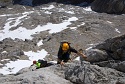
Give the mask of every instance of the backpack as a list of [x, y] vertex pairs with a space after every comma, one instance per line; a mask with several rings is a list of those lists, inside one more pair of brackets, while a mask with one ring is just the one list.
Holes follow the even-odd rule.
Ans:
[[41, 63], [41, 67], [46, 67], [47, 65], [47, 61], [46, 61], [39, 59], [38, 62]]

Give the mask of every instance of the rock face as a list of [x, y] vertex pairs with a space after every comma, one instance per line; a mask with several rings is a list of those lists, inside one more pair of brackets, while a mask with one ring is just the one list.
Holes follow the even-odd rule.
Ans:
[[106, 60], [108, 57], [108, 55], [106, 51], [104, 51], [97, 49], [91, 49], [87, 51], [86, 50], [86, 55], [89, 57], [87, 58], [89, 62], [94, 63], [92, 62], [97, 62]]
[[125, 60], [125, 35], [121, 35], [123, 36], [120, 36], [108, 39], [102, 43], [98, 45], [95, 47], [93, 47], [101, 50], [105, 50], [112, 59], [119, 60]]
[[69, 67], [68, 68], [65, 72], [65, 77], [68, 81], [69, 80], [75, 84], [124, 84], [125, 82], [125, 74], [121, 72], [119, 72], [113, 69], [107, 68], [105, 66], [105, 68], [94, 65], [92, 65], [86, 62], [82, 62], [82, 64], [72, 65]]
[[6, 6], [12, 4], [12, 0], [0, 0], [0, 8], [6, 8]]
[[[45, 49], [48, 53], [49, 60], [51, 57], [51, 61], [56, 61], [59, 45], [60, 41], [64, 40], [68, 40], [75, 49], [84, 49], [92, 47], [92, 48], [87, 50], [86, 53], [87, 54], [89, 63], [82, 60], [81, 64], [80, 62], [75, 62], [67, 64], [64, 66], [56, 65], [56, 64], [50, 67], [49, 67], [38, 69], [34, 71], [29, 67], [21, 70], [17, 73], [16, 74], [6, 75], [0, 74], [0, 83], [3, 84], [39, 84], [84, 84], [82, 83], [89, 84], [120, 84], [125, 83], [125, 76], [124, 72], [125, 62], [123, 58], [124, 58], [125, 54], [124, 48], [125, 44], [125, 34], [124, 36], [125, 30], [125, 15], [112, 15], [104, 13], [97, 13], [93, 11], [86, 11], [86, 8], [79, 6], [63, 4], [52, 2], [54, 3], [50, 3], [34, 7], [31, 7], [19, 5], [10, 5], [6, 8], [1, 8], [0, 11], [0, 33], [4, 33], [2, 30], [6, 27], [7, 27], [10, 32], [16, 30], [17, 30], [21, 27], [25, 27], [23, 28], [30, 30], [34, 29], [39, 25], [44, 27], [47, 23], [58, 24], [69, 21], [68, 20], [68, 19], [74, 17], [78, 19], [75, 21], [71, 21], [69, 25], [68, 24], [67, 29], [65, 29], [60, 32], [52, 33], [48, 33], [51, 31], [49, 30], [48, 30], [37, 32], [31, 35], [32, 39], [28, 39], [26, 38], [22, 40], [22, 39], [17, 37], [12, 39], [13, 38], [6, 37], [8, 38], [0, 38], [1, 39], [0, 44], [0, 58], [1, 60], [7, 58], [9, 58], [13, 60], [20, 59], [24, 56], [25, 60], [24, 51], [32, 51], [37, 52], [37, 50]], [[43, 44], [44, 45], [37, 45], [37, 43], [42, 40]], [[20, 23], [21, 24], [17, 24], [16, 19], [18, 19]], [[7, 26], [7, 25], [11, 25], [11, 28], [8, 28]], [[46, 9], [46, 8], [50, 8], [51, 9]], [[117, 37], [114, 38], [114, 36], [117, 36]], [[25, 15], [25, 17], [21, 16]], [[122, 36], [118, 36], [119, 35], [123, 35]], [[74, 56], [73, 54], [70, 56]], [[4, 64], [8, 62], [3, 63]]]
[[121, 14], [125, 13], [125, 0], [95, 0], [92, 4], [91, 6], [92, 10], [96, 11], [97, 12], [111, 13], [117, 14]]
[[62, 3], [71, 4], [80, 4], [84, 2], [90, 3], [94, 1], [95, 0], [13, 0], [13, 4], [20, 4], [25, 5], [34, 6], [42, 4], [44, 4], [52, 2]]
[[[68, 4], [72, 4], [77, 5], [75, 4], [80, 4], [84, 3], [85, 4], [81, 6], [83, 6], [91, 3], [91, 7], [93, 11], [104, 13], [117, 14], [124, 14], [125, 12], [125, 1], [123, 0], [102, 0], [104, 1], [100, 0], [12, 0], [13, 5], [14, 4], [18, 4], [31, 6], [35, 6], [43, 4], [48, 4], [46, 3], [54, 2]], [[7, 0], [6, 2], [0, 2], [0, 8], [6, 7], [5, 6], [6, 4], [10, 4], [11, 2], [11, 0]]]
[[125, 69], [122, 67], [125, 67], [125, 35], [121, 35], [123, 36], [120, 36], [108, 39], [102, 43], [101, 43], [97, 45], [91, 49], [90, 48], [87, 52], [86, 50], [86, 55], [88, 56], [87, 60], [92, 63], [96, 64], [100, 66], [113, 68], [123, 72], [125, 72]]
[[[72, 84], [71, 82], [63, 78], [64, 74], [59, 73], [61, 74], [59, 75], [58, 73], [61, 71], [63, 72], [63, 68], [62, 71], [61, 68], [56, 66], [52, 66], [54, 67], [50, 67], [38, 69], [34, 71], [31, 71], [29, 68], [23, 70], [23, 73], [21, 74], [12, 75], [4, 76], [0, 76], [0, 82], [1, 80], [0, 84]], [[59, 68], [60, 70], [58, 70]], [[25, 73], [24, 71], [25, 70]]]
[[21, 70], [16, 74], [6, 75], [6, 76], [1, 74], [0, 77], [0, 84], [30, 84], [28, 83], [33, 84], [124, 84], [125, 82], [125, 74], [116, 70], [109, 68], [104, 67], [100, 67], [96, 65], [92, 65], [88, 62], [83, 61], [83, 62], [79, 63], [81, 62], [74, 61], [74, 63], [66, 64], [64, 65], [66, 66], [55, 65], [49, 66], [51, 67], [42, 68], [32, 71], [32, 67], [28, 67]]

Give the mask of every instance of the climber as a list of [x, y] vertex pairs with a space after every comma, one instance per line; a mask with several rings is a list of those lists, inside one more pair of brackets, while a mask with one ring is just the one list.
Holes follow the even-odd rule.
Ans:
[[69, 42], [65, 41], [60, 43], [60, 47], [58, 51], [58, 55], [57, 64], [65, 65], [63, 64], [66, 62], [71, 61], [70, 56], [71, 52], [73, 52], [77, 54], [79, 56], [81, 56], [86, 60], [87, 57], [82, 53], [78, 51], [71, 47]]
[[50, 63], [46, 63], [48, 62], [40, 59], [38, 61], [34, 60], [32, 65], [31, 66], [35, 65], [36, 66], [36, 70], [37, 69], [50, 66], [54, 64]]

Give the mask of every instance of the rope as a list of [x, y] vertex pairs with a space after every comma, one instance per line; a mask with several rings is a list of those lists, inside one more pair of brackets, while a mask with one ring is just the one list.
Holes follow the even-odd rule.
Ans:
[[83, 62], [84, 72], [84, 76], [83, 83], [85, 84], [85, 81], [86, 69], [84, 65], [84, 64]]

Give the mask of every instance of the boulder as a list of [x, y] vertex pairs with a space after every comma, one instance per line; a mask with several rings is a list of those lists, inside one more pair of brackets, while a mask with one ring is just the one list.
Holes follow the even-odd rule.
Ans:
[[97, 49], [91, 49], [87, 51], [86, 50], [87, 61], [91, 62], [91, 63], [95, 62], [102, 61], [106, 60], [108, 58], [108, 54], [104, 51]]
[[11, 0], [0, 0], [0, 8], [6, 8], [7, 5], [11, 4]]
[[125, 35], [123, 35], [119, 36], [110, 38], [99, 44], [92, 48], [102, 50], [106, 52], [107, 52], [108, 56], [108, 58], [110, 58], [116, 60], [121, 60], [121, 61], [125, 60]]
[[[110, 38], [101, 43], [94, 46], [93, 48], [86, 50], [87, 60], [88, 61], [93, 64], [99, 65], [99, 66], [103, 67], [107, 67], [115, 69], [120, 71], [125, 72], [125, 69], [122, 67], [125, 67], [125, 35], [120, 35], [122, 36], [118, 36], [116, 37]], [[80, 60], [83, 61], [83, 59]]]
[[[0, 84], [72, 84], [71, 82], [67, 80], [60, 76], [62, 74], [61, 71], [61, 69], [63, 73], [63, 71], [60, 67], [54, 66], [50, 67], [42, 68], [32, 71], [31, 71], [30, 67], [29, 69], [28, 67], [21, 70], [16, 74], [12, 74], [4, 76], [0, 75], [1, 76], [0, 79], [1, 83]], [[57, 73], [60, 73], [60, 75], [57, 75]], [[57, 69], [58, 67], [58, 71]]]
[[95, 63], [93, 64], [98, 65], [102, 67], [107, 67], [115, 69], [122, 72], [125, 72], [125, 67], [124, 69], [125, 65], [125, 61], [120, 61], [110, 60], [108, 61], [104, 61]]
[[[71, 64], [65, 72], [65, 77], [68, 81], [69, 80], [75, 84], [124, 84], [125, 82], [125, 74], [121, 72], [117, 71], [114, 69], [109, 68], [105, 67], [100, 67], [96, 65], [91, 65], [90, 63], [83, 61], [82, 64], [72, 65]], [[124, 77], [121, 77], [122, 76]]]
[[96, 0], [92, 3], [91, 7], [93, 11], [99, 12], [103, 13], [101, 12], [105, 13], [116, 14], [121, 14], [125, 13], [125, 0]]

